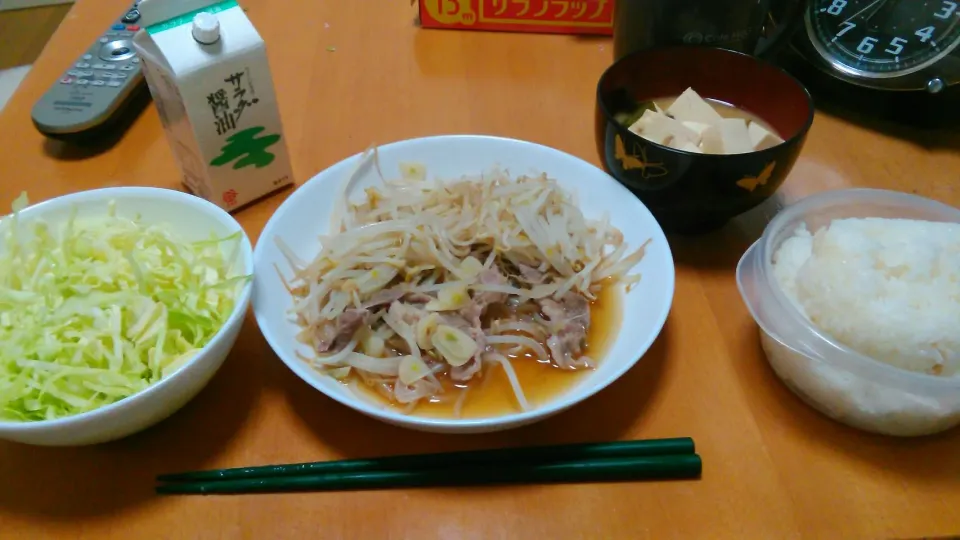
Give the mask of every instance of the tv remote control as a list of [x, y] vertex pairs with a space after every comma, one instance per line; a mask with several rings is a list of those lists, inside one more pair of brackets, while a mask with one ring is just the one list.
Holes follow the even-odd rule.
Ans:
[[140, 18], [139, 6], [140, 0], [136, 1], [89, 47], [32, 108], [32, 120], [39, 131], [51, 138], [71, 140], [76, 139], [96, 138], [102, 132], [120, 128], [120, 119], [133, 113], [134, 104], [144, 105], [147, 101], [135, 99], [141, 94], [147, 94], [140, 61], [133, 48], [132, 38], [140, 28], [137, 24]]

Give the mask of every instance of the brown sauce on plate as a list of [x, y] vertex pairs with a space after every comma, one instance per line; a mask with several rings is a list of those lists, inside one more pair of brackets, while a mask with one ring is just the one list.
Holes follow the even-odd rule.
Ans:
[[[444, 386], [443, 399], [432, 402], [422, 402], [409, 414], [420, 417], [441, 418], [455, 418], [455, 404], [463, 391], [469, 392], [462, 404], [459, 418], [472, 419], [492, 417], [521, 412], [505, 372], [499, 364], [488, 364], [481, 375], [476, 375], [467, 383], [455, 382], [445, 377], [439, 377]], [[538, 408], [561, 396], [588, 375], [593, 370], [585, 369], [573, 371], [560, 369], [549, 362], [538, 362], [533, 355], [526, 352], [510, 358], [521, 387], [531, 407]], [[591, 322], [587, 337], [585, 354], [598, 364], [602, 362], [619, 329], [621, 323], [623, 286], [608, 286], [603, 288], [591, 306]], [[390, 403], [374, 390], [361, 383], [356, 385], [368, 400], [374, 401], [398, 412], [405, 410], [402, 405]]]

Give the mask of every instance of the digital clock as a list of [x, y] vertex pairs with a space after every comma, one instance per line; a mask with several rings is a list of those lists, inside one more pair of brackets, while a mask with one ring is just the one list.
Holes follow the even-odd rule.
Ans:
[[834, 77], [863, 86], [883, 90], [925, 90], [931, 93], [938, 93], [960, 81], [960, 0], [810, 0], [803, 17], [806, 29], [804, 56]]

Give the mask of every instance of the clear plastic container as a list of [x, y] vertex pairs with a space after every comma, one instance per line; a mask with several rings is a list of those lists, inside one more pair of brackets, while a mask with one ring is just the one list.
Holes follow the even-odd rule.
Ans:
[[768, 224], [762, 237], [745, 252], [737, 268], [738, 287], [747, 306], [759, 326], [762, 346], [773, 369], [786, 385], [811, 406], [834, 419], [862, 430], [896, 436], [919, 436], [943, 431], [960, 423], [960, 377], [940, 377], [903, 370], [880, 362], [856, 352], [833, 340], [811, 324], [784, 293], [773, 275], [772, 257], [781, 244], [804, 222], [811, 233], [839, 218], [877, 217], [914, 219], [947, 222], [960, 222], [960, 210], [935, 201], [898, 192], [868, 189], [850, 189], [824, 192], [804, 199], [784, 209]]

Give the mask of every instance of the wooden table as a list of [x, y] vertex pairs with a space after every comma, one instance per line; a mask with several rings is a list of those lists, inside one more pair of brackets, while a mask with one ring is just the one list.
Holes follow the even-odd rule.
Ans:
[[[119, 442], [80, 449], [45, 449], [0, 442], [0, 537], [153, 538], [582, 538], [902, 538], [960, 533], [960, 429], [934, 438], [899, 440], [863, 434], [828, 420], [803, 404], [778, 381], [761, 355], [756, 328], [740, 299], [734, 280], [735, 263], [771, 212], [769, 206], [706, 238], [675, 241], [677, 283], [674, 307], [663, 334], [637, 367], [607, 390], [568, 413], [529, 428], [483, 437], [425, 435], [383, 425], [334, 403], [296, 378], [270, 351], [250, 316], [235, 350], [208, 388], [178, 414], [152, 429]], [[591, 128], [595, 82], [611, 60], [611, 43], [604, 39], [418, 30], [407, 1], [246, 1], [250, 16], [267, 43], [296, 176], [300, 182], [369, 144], [440, 133], [494, 133], [543, 143], [598, 163]], [[543, 486], [197, 498], [158, 498], [152, 495], [153, 475], [165, 471], [537, 443], [693, 435], [706, 464], [701, 481], [620, 485]], [[128, 2], [120, 0], [77, 3], [0, 119], [0, 200], [5, 207], [24, 188], [36, 200], [83, 189], [115, 185], [179, 186], [179, 174], [153, 108], [148, 109], [118, 144], [96, 156], [45, 141], [30, 125], [29, 108], [66, 66]], [[960, 205], [960, 144], [939, 134], [882, 134], [819, 114], [800, 160], [780, 195], [785, 200], [825, 189], [856, 185], [908, 191]], [[279, 194], [237, 214], [252, 239], [287, 194]]]

